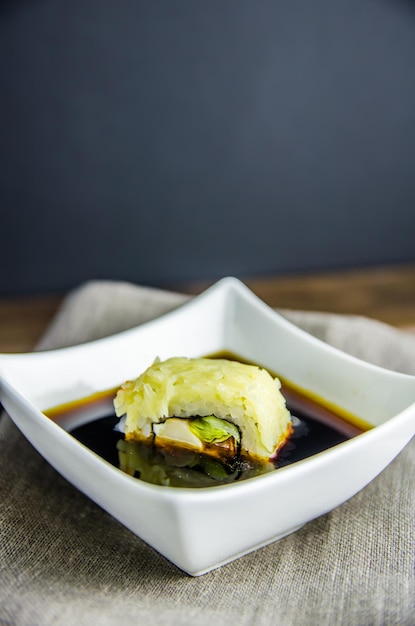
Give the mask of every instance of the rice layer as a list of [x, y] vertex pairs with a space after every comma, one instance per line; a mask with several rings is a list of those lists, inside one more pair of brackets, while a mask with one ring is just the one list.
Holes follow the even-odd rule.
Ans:
[[117, 416], [126, 416], [124, 430], [126, 439], [143, 439], [152, 437], [152, 424], [164, 421], [170, 417], [186, 418], [211, 415], [230, 421], [240, 429], [242, 450], [245, 454], [263, 459], [272, 457], [291, 432], [291, 418], [280, 390], [280, 381], [262, 368], [225, 359], [173, 357], [167, 360], [156, 362], [135, 380], [126, 382], [117, 393], [114, 403]]

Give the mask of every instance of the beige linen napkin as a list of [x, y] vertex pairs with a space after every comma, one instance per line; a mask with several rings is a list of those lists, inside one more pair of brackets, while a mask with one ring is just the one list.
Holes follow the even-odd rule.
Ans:
[[[18, 625], [98, 625], [126, 624], [203, 626], [236, 622], [238, 626], [280, 624], [284, 626], [415, 625], [415, 584], [414, 561], [415, 533], [415, 444], [414, 440], [382, 474], [350, 501], [307, 525], [294, 534], [199, 578], [190, 578], [131, 533], [60, 477], [20, 434], [6, 415], [0, 421], [0, 623]], [[93, 282], [80, 287], [68, 296], [38, 349], [48, 349], [87, 341], [140, 323], [181, 305], [189, 296], [121, 283]], [[317, 313], [282, 311], [291, 321], [328, 342], [359, 357], [391, 369], [415, 374], [415, 337], [369, 319]]]

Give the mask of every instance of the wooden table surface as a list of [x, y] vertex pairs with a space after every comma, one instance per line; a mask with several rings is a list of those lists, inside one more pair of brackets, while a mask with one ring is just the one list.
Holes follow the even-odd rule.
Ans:
[[[415, 264], [385, 267], [365, 268], [349, 271], [344, 271], [283, 276], [241, 278], [249, 287], [271, 306], [282, 308], [364, 315], [415, 332]], [[45, 330], [58, 309], [65, 295], [40, 294], [35, 296], [0, 298], [0, 352], [23, 352], [31, 350]], [[201, 282], [182, 285], [171, 285], [172, 288], [190, 293], [198, 293], [209, 285]]]

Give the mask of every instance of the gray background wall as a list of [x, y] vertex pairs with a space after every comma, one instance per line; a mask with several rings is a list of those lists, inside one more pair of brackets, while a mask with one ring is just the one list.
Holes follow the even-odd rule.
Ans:
[[415, 4], [397, 0], [250, 0], [123, 0], [4, 0], [0, 4], [0, 56], [1, 102], [0, 183], [1, 237], [0, 294], [67, 289], [89, 278], [115, 278], [157, 285], [196, 278], [293, 272], [415, 260]]

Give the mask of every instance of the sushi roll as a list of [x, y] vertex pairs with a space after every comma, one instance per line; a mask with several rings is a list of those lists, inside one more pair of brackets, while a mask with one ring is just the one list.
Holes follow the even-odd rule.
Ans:
[[193, 358], [175, 357], [164, 361], [156, 361], [135, 380], [126, 382], [118, 391], [114, 400], [116, 415], [121, 418], [121, 426], [126, 441], [149, 443], [160, 451], [165, 450], [179, 458], [178, 452], [192, 452], [204, 457], [213, 457], [234, 468], [239, 458], [251, 459], [257, 462], [267, 462], [275, 457], [292, 432], [291, 417], [280, 389], [280, 381], [258, 366], [220, 358]]

